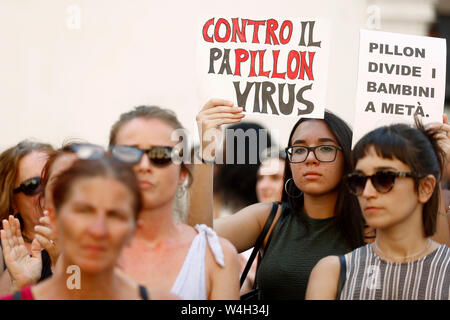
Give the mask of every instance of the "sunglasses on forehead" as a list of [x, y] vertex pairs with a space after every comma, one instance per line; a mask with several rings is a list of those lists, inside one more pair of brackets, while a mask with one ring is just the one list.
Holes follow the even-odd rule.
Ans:
[[32, 196], [38, 194], [41, 190], [41, 178], [39, 177], [34, 177], [27, 179], [21, 183], [19, 187], [15, 188], [13, 191], [14, 194], [23, 193], [28, 196]]
[[[137, 164], [141, 159], [144, 154], [146, 154], [153, 165], [161, 167], [169, 165], [172, 161], [173, 148], [168, 146], [156, 146], [149, 149], [142, 149], [132, 146], [127, 146], [119, 145], [110, 147], [111, 154], [118, 160], [132, 164]], [[181, 151], [179, 156], [182, 156]]]
[[370, 179], [373, 186], [377, 192], [381, 193], [385, 193], [389, 192], [393, 188], [396, 178], [403, 177], [411, 177], [415, 178], [419, 177], [414, 173], [410, 172], [378, 171], [376, 172], [376, 173], [370, 176], [367, 176], [360, 173], [351, 173], [344, 177], [344, 181], [348, 187], [351, 193], [357, 196], [361, 196], [363, 193], [366, 186], [367, 180]]

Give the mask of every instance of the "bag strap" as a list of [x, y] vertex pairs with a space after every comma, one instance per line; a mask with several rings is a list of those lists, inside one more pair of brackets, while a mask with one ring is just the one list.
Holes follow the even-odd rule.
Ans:
[[337, 291], [336, 300], [338, 300], [339, 299], [344, 285], [346, 281], [346, 263], [345, 256], [343, 255], [341, 256], [339, 256], [340, 268], [340, 275], [339, 275]]
[[278, 203], [274, 202], [270, 213], [265, 223], [264, 227], [257, 240], [255, 244], [252, 252], [245, 267], [240, 279], [240, 287], [242, 287], [247, 275], [256, 256], [259, 251], [264, 240], [272, 224], [276, 214], [278, 207]]

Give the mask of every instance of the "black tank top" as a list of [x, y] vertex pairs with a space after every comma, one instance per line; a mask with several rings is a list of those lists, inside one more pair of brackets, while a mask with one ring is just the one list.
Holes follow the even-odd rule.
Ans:
[[[288, 204], [281, 217], [274, 228], [271, 241], [257, 270], [256, 279], [260, 292], [259, 299], [274, 299], [289, 300], [304, 299], [308, 281], [312, 269], [319, 260], [329, 255], [341, 255], [351, 251], [341, 231], [337, 228], [333, 217], [325, 219], [314, 219], [302, 212], [294, 213]], [[304, 224], [308, 224], [308, 230]]]

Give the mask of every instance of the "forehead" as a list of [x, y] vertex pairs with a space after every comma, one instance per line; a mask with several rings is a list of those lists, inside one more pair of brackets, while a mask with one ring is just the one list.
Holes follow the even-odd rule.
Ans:
[[367, 150], [364, 157], [359, 159], [356, 164], [355, 169], [361, 171], [366, 174], [372, 174], [381, 169], [391, 169], [399, 171], [411, 171], [408, 165], [396, 158], [388, 159], [390, 158], [384, 158], [378, 155], [374, 147], [370, 146]]
[[70, 153], [64, 153], [55, 160], [51, 166], [51, 170], [50, 175], [52, 176], [56, 176], [70, 167], [77, 158], [76, 154]]
[[331, 143], [338, 144], [337, 139], [331, 131], [325, 121], [321, 120], [308, 120], [301, 123], [296, 129], [294, 133], [290, 142], [292, 144], [308, 144]]
[[70, 189], [70, 194], [68, 198], [69, 201], [80, 202], [88, 202], [95, 206], [98, 206], [110, 208], [131, 206], [132, 200], [131, 193], [124, 184], [112, 178], [106, 177], [89, 177], [85, 178], [81, 178], [74, 181]]
[[140, 147], [145, 149], [155, 145], [168, 146], [173, 146], [177, 144], [177, 140], [172, 141], [171, 136], [174, 130], [174, 128], [165, 122], [158, 119], [153, 119], [135, 118], [124, 124], [118, 131], [116, 139], [116, 144], [121, 145], [131, 145]]
[[38, 151], [33, 151], [22, 158], [19, 163], [18, 170], [17, 178], [18, 182], [28, 179], [32, 177], [40, 177], [43, 169], [48, 158], [48, 154]]

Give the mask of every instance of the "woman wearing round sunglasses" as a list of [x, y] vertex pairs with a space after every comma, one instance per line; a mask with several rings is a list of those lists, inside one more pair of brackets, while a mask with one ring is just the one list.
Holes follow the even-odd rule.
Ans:
[[[41, 223], [46, 230], [47, 226], [42, 220], [42, 213], [38, 204], [38, 196], [41, 190], [41, 172], [47, 160], [49, 154], [53, 150], [50, 145], [28, 141], [24, 141], [4, 151], [0, 156], [0, 184], [2, 188], [0, 195], [0, 217], [3, 229], [8, 231], [11, 227], [19, 234], [24, 241], [23, 251], [15, 252], [7, 252], [3, 250], [0, 255], [2, 259], [0, 274], [0, 293], [6, 293], [43, 279], [51, 275], [51, 261], [47, 250], [41, 251], [41, 240], [46, 238], [37, 227]], [[8, 242], [8, 237], [2, 237], [2, 243]]]
[[[436, 231], [440, 200], [438, 183], [440, 179], [445, 155], [440, 147], [438, 137], [439, 133], [433, 129], [426, 130], [416, 119], [416, 129], [404, 124], [393, 125], [379, 128], [365, 135], [356, 145], [353, 151], [354, 172], [346, 176], [346, 182], [351, 192], [357, 196], [365, 219], [370, 226], [376, 229], [376, 238], [374, 242], [342, 256], [330, 256], [323, 259], [317, 264], [312, 272], [308, 287], [307, 298], [314, 299], [383, 299], [396, 300], [449, 299], [450, 277], [450, 249], [446, 245], [437, 243], [430, 239]], [[444, 124], [443, 129], [449, 133], [449, 126]]]
[[[260, 299], [304, 299], [309, 274], [316, 263], [322, 258], [331, 254], [344, 254], [364, 244], [363, 237], [363, 223], [356, 198], [349, 193], [341, 181], [344, 174], [351, 170], [350, 157], [352, 132], [343, 120], [327, 111], [324, 119], [314, 119], [302, 118], [294, 126], [289, 137], [283, 184], [282, 205], [279, 205], [275, 218], [263, 243], [264, 254], [262, 261], [257, 270], [256, 279]], [[272, 203], [259, 203], [245, 208], [230, 216], [214, 220], [214, 228], [219, 235], [231, 241], [240, 253], [253, 246], [264, 227], [272, 207]], [[206, 104], [197, 117], [200, 131], [216, 130], [224, 123], [231, 123], [242, 120], [242, 108], [237, 108], [229, 101], [214, 99]], [[214, 149], [204, 135], [201, 139], [204, 152], [202, 156], [205, 162], [213, 161]], [[212, 214], [204, 216], [190, 215], [190, 222], [213, 224]], [[203, 164], [210, 167], [210, 173], [205, 171], [204, 182], [212, 179], [212, 165]]]
[[130, 247], [124, 250], [120, 265], [124, 272], [134, 280], [149, 287], [172, 292], [184, 299], [237, 299], [239, 295], [239, 284], [238, 280], [239, 264], [236, 251], [228, 241], [218, 238], [214, 231], [203, 225], [193, 228], [175, 220], [173, 214], [175, 196], [179, 187], [183, 185], [190, 174], [184, 163], [178, 164], [172, 161], [172, 153], [177, 152], [175, 147], [179, 142], [171, 139], [173, 131], [183, 128], [173, 112], [157, 107], [142, 106], [122, 115], [112, 127], [110, 137], [110, 152], [116, 158], [131, 164], [138, 178], [143, 199], [143, 207], [139, 215], [140, 223]]

